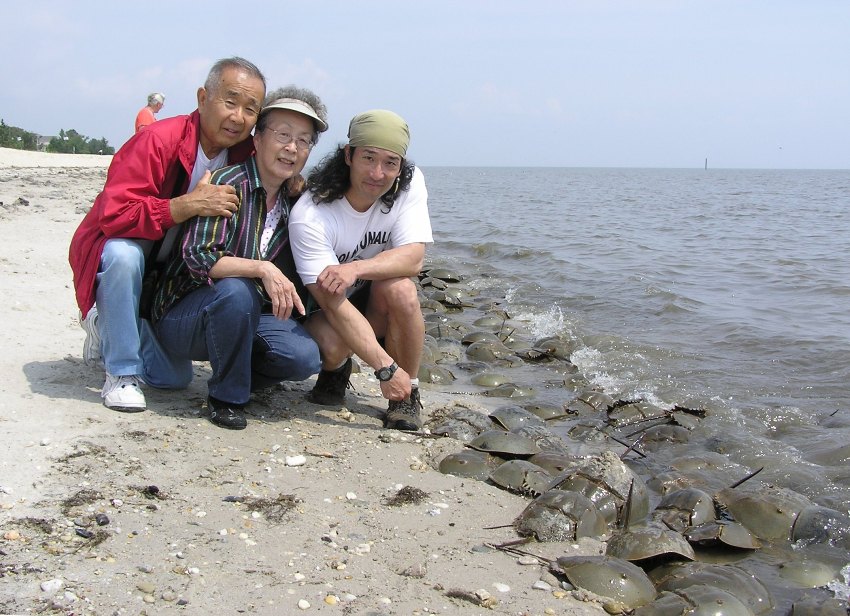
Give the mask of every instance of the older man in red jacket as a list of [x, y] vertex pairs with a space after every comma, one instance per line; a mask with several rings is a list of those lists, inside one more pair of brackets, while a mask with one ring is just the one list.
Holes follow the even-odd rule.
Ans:
[[218, 60], [197, 93], [198, 109], [191, 114], [162, 120], [135, 134], [114, 156], [104, 187], [73, 236], [69, 257], [86, 339], [83, 358], [88, 365], [102, 360], [107, 375], [101, 395], [107, 408], [132, 413], [147, 408], [141, 383], [163, 388], [186, 387], [192, 378], [191, 362], [174, 362], [160, 348], [141, 307], [146, 269], [168, 258], [181, 223], [194, 216], [231, 216], [239, 204], [232, 186], [208, 184], [211, 171], [246, 160], [254, 148], [250, 136], [265, 96], [265, 79], [257, 67], [240, 57]]

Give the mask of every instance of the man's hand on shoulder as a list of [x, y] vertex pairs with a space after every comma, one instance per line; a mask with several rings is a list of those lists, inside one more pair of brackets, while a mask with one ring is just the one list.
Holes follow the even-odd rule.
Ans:
[[175, 223], [180, 223], [195, 216], [218, 216], [231, 217], [240, 204], [235, 189], [228, 185], [210, 185], [211, 172], [207, 171], [193, 190], [185, 195], [171, 199], [170, 204], [172, 218]]

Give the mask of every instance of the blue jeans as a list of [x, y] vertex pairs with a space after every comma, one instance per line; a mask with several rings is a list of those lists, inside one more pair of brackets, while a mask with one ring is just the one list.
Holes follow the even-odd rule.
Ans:
[[96, 302], [98, 313], [98, 330], [101, 337], [101, 350], [106, 372], [114, 376], [129, 375], [140, 375], [147, 384], [157, 388], [178, 389], [187, 387], [193, 377], [191, 361], [171, 357], [162, 347], [154, 334], [151, 324], [145, 319], [139, 319], [139, 307], [145, 264], [145, 242], [114, 237], [106, 242], [101, 258], [100, 270], [97, 275]]
[[319, 348], [304, 328], [293, 319], [280, 320], [269, 314], [261, 314], [262, 298], [253, 280], [244, 278], [222, 278], [213, 285], [195, 290], [172, 306], [154, 326], [160, 342], [171, 355], [188, 359], [210, 362], [213, 374], [208, 383], [209, 395], [225, 403], [241, 405], [248, 401], [251, 391], [271, 386], [285, 380], [303, 380], [320, 371]]

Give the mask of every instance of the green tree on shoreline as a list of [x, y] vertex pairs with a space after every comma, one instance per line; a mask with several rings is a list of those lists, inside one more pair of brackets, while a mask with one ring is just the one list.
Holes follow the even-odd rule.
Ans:
[[12, 148], [23, 150], [37, 150], [37, 135], [19, 128], [8, 125], [0, 118], [0, 147]]
[[[115, 151], [104, 138], [97, 139], [89, 138], [72, 129], [66, 130], [59, 131], [59, 136], [51, 138], [46, 150], [50, 152], [64, 153], [113, 155]], [[38, 149], [39, 135], [17, 127], [8, 125], [0, 118], [0, 147], [34, 151]]]

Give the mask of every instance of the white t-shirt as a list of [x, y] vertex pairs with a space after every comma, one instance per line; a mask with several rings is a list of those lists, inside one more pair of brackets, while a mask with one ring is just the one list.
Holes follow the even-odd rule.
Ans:
[[211, 172], [225, 166], [227, 162], [228, 150], [224, 148], [214, 159], [209, 159], [205, 154], [199, 142], [197, 150], [196, 159], [189, 185], [187, 193], [192, 191], [196, 186], [207, 170]]
[[[365, 212], [357, 212], [344, 197], [331, 203], [313, 203], [311, 191], [305, 192], [292, 209], [289, 222], [289, 238], [297, 270], [305, 285], [315, 283], [319, 274], [328, 266], [371, 258], [386, 250], [413, 243], [432, 243], [433, 239], [427, 203], [427, 191], [423, 174], [419, 168], [415, 168], [409, 189], [400, 194], [389, 212], [379, 199]], [[349, 289], [349, 295], [361, 285], [357, 284]]]

